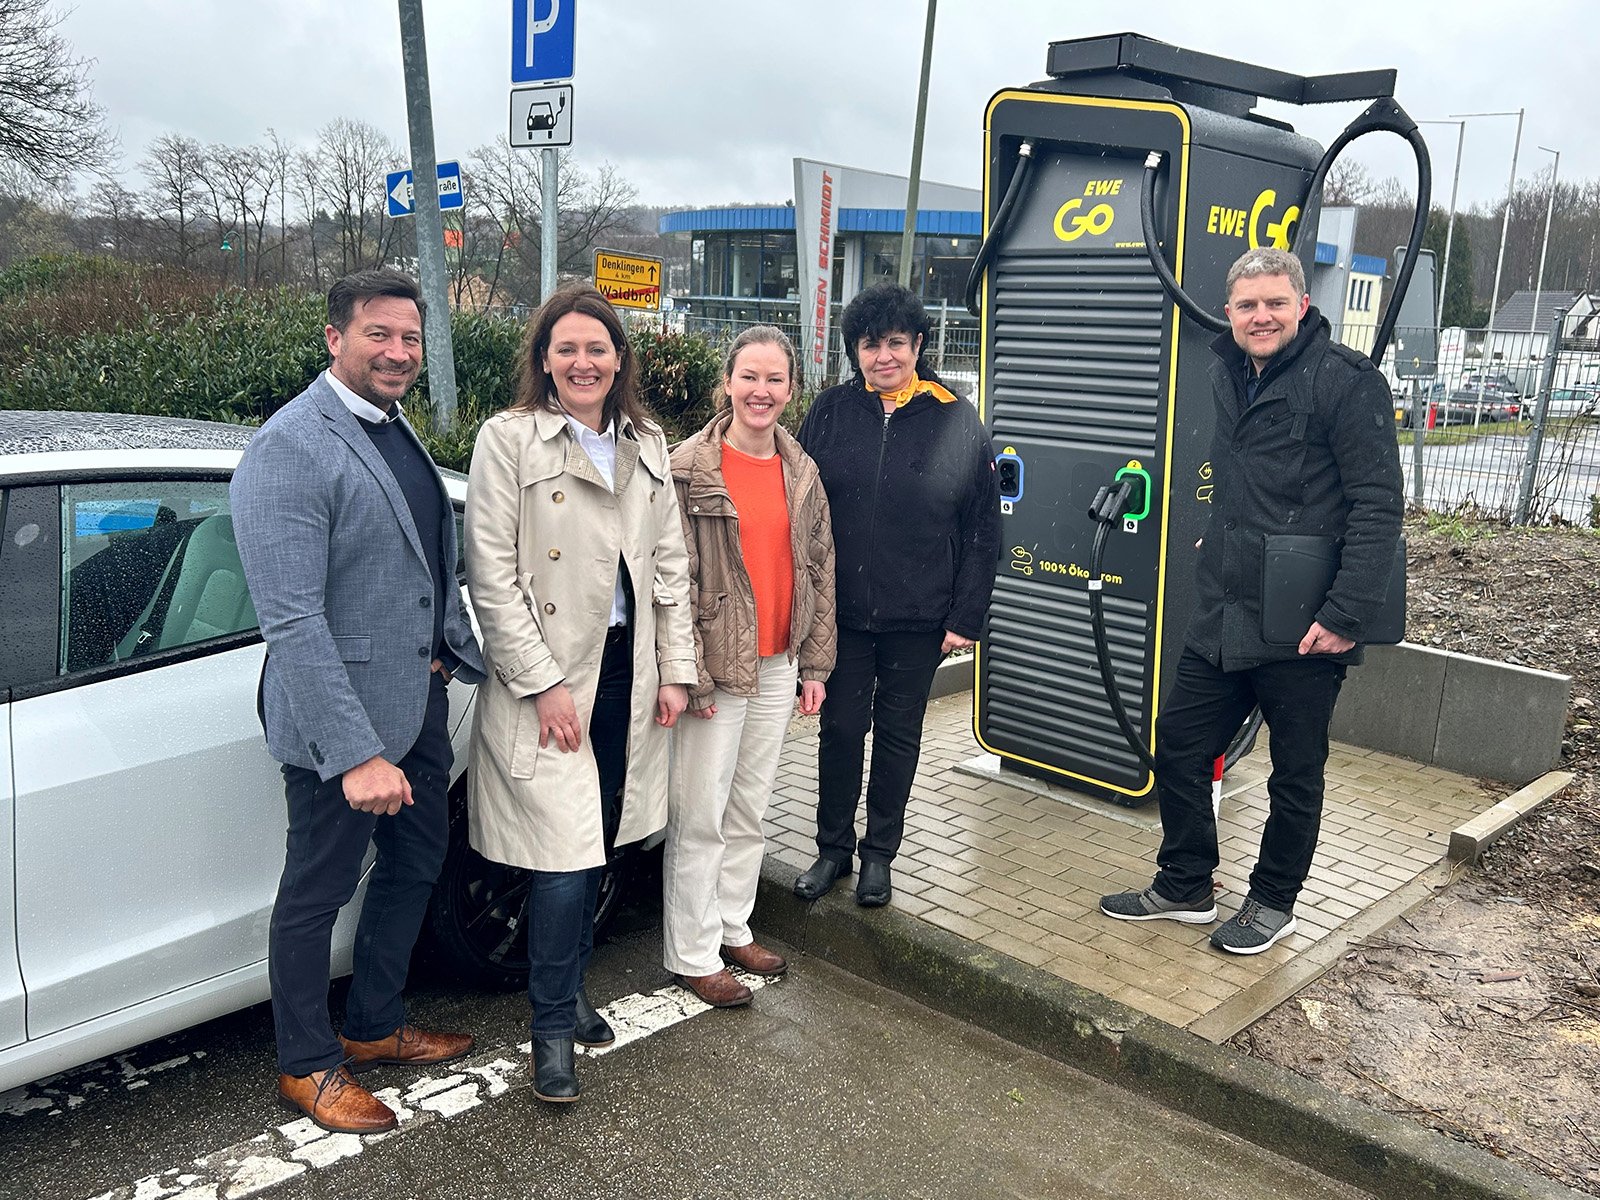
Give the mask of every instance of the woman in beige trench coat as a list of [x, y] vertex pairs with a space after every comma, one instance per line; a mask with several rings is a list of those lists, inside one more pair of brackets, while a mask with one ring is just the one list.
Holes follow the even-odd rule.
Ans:
[[473, 453], [465, 532], [468, 584], [482, 635], [488, 678], [479, 690], [468, 760], [470, 844], [486, 858], [532, 871], [528, 919], [535, 1095], [557, 1102], [578, 1099], [573, 1044], [608, 1045], [615, 1036], [584, 995], [583, 976], [592, 946], [592, 920], [609, 831], [619, 846], [650, 836], [666, 825], [668, 735], [697, 676], [688, 604], [688, 564], [664, 437], [636, 400], [637, 371], [620, 322], [608, 301], [591, 286], [577, 285], [557, 291], [532, 318], [523, 342], [517, 402], [482, 426]]

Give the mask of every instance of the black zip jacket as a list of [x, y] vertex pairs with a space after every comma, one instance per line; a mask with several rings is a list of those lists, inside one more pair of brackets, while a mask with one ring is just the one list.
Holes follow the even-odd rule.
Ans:
[[1197, 600], [1186, 643], [1219, 668], [1230, 671], [1300, 657], [1296, 646], [1267, 645], [1261, 638], [1261, 587], [1264, 539], [1269, 534], [1327, 535], [1343, 540], [1340, 567], [1328, 598], [1314, 618], [1326, 629], [1359, 643], [1352, 651], [1327, 657], [1350, 664], [1361, 662], [1363, 632], [1382, 607], [1400, 531], [1404, 504], [1391, 397], [1387, 381], [1366, 356], [1331, 341], [1328, 321], [1312, 307], [1294, 340], [1271, 360], [1247, 403], [1250, 360], [1226, 333], [1211, 345], [1217, 359], [1210, 370], [1217, 416], [1211, 454], [1215, 485], [1212, 513], [1200, 549], [1197, 568]]
[[811, 405], [798, 435], [802, 446], [818, 465], [831, 509], [836, 554], [837, 618], [840, 627], [875, 633], [947, 630], [974, 640], [980, 636], [994, 581], [1000, 535], [998, 488], [989, 439], [972, 406], [964, 400], [944, 404], [926, 393], [917, 396], [886, 419], [880, 398], [859, 378], [823, 391]]

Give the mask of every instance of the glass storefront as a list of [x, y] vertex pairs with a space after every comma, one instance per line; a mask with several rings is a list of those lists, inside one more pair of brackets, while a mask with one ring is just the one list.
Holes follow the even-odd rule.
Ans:
[[[781, 301], [798, 302], [799, 276], [794, 234], [786, 232], [733, 231], [693, 234], [690, 257], [691, 296], [697, 300]], [[963, 304], [966, 281], [980, 243], [979, 239], [921, 234], [916, 236], [913, 285], [928, 305]], [[901, 238], [899, 234], [844, 234], [834, 240], [833, 293], [835, 297], [898, 278]], [[846, 289], [844, 273], [846, 239], [858, 240], [859, 252], [853, 256], [857, 277]], [[759, 313], [762, 306], [758, 303], [728, 306], [743, 312]], [[705, 303], [696, 303], [696, 310], [704, 310]]]

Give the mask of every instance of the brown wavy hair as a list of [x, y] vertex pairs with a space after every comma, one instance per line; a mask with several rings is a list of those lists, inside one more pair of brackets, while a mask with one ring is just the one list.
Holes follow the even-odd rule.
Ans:
[[602, 426], [626, 418], [638, 428], [651, 433], [660, 433], [660, 427], [638, 398], [638, 366], [617, 312], [605, 296], [591, 285], [582, 282], [564, 285], [551, 294], [529, 321], [518, 354], [516, 396], [508, 411], [530, 412], [539, 409], [562, 413], [551, 378], [543, 366], [554, 326], [562, 317], [575, 313], [599, 320], [606, 327], [619, 360], [616, 374], [602, 411]]

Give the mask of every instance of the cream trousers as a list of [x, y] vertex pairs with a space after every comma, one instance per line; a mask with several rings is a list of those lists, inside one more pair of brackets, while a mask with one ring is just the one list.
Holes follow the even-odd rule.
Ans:
[[704, 976], [722, 969], [720, 945], [741, 946], [753, 941], [748, 920], [754, 904], [765, 843], [761, 825], [776, 776], [782, 744], [794, 709], [798, 669], [785, 652], [760, 659], [757, 697], [735, 697], [718, 688], [713, 693], [714, 716], [705, 720], [683, 713], [674, 730], [664, 860], [664, 964], [669, 971], [686, 976]]

